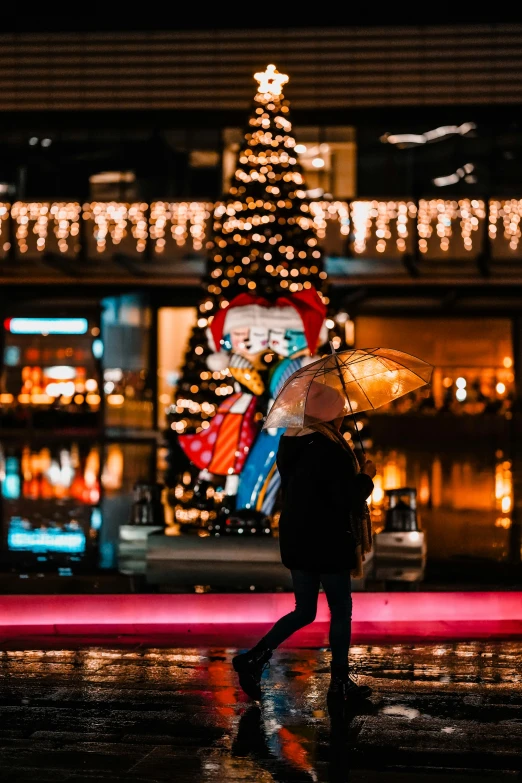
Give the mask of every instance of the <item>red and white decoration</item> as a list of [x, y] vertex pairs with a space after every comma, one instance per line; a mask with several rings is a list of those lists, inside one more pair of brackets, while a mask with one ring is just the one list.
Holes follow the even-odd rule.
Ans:
[[227, 354], [220, 353], [224, 335], [230, 335], [232, 352], [244, 356], [250, 360], [265, 350], [272, 350], [281, 356], [285, 355], [284, 335], [288, 330], [303, 331], [311, 355], [315, 352], [321, 337], [326, 338], [324, 323], [326, 308], [315, 289], [308, 289], [300, 292], [279, 298], [272, 305], [266, 298], [245, 293], [234, 298], [231, 303], [214, 317], [207, 333], [210, 346], [216, 353], [209, 356], [208, 367], [214, 371], [224, 369], [227, 365]]
[[237, 393], [231, 395], [221, 404], [208, 429], [198, 434], [178, 436], [180, 445], [192, 463], [201, 469], [206, 469], [217, 475], [231, 475], [240, 473], [259, 428], [254, 421], [257, 403], [253, 394]]

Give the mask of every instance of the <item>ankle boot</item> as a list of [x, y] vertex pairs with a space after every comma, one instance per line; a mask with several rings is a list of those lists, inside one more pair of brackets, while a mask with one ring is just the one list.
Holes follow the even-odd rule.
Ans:
[[331, 680], [328, 692], [328, 697], [341, 697], [346, 701], [367, 699], [372, 693], [372, 689], [368, 686], [362, 685], [358, 685], [354, 679], [350, 676], [349, 665], [345, 665], [331, 664]]
[[246, 694], [252, 699], [258, 701], [261, 699], [262, 694], [260, 686], [261, 677], [265, 668], [269, 668], [269, 661], [272, 656], [272, 649], [262, 648], [255, 648], [242, 654], [235, 656], [232, 660], [233, 669], [239, 674], [239, 684]]

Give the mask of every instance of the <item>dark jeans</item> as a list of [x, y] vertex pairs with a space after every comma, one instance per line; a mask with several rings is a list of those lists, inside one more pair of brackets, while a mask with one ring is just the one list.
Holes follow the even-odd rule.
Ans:
[[350, 570], [334, 573], [322, 573], [310, 571], [291, 570], [296, 605], [293, 611], [279, 619], [258, 645], [274, 649], [297, 630], [313, 622], [316, 616], [318, 595], [321, 583], [324, 589], [331, 615], [329, 639], [332, 653], [332, 664], [347, 664], [351, 635], [352, 604]]

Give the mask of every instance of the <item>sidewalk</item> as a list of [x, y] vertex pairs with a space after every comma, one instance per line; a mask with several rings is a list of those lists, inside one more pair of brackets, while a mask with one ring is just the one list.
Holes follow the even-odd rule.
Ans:
[[128, 643], [125, 647], [68, 645], [54, 639], [54, 649], [42, 650], [34, 640], [24, 649], [11, 638], [0, 653], [0, 763], [3, 783], [34, 781], [61, 783], [111, 782], [244, 783], [335, 781], [398, 783], [516, 780], [522, 768], [522, 672], [522, 642], [461, 642], [433, 644], [355, 645], [351, 653], [362, 680], [375, 688], [370, 706], [343, 722], [334, 715], [333, 728], [326, 709], [329, 653], [320, 649], [282, 649], [274, 656], [261, 709], [247, 702], [238, 688], [229, 663], [234, 651], [223, 636], [210, 647], [165, 648]]

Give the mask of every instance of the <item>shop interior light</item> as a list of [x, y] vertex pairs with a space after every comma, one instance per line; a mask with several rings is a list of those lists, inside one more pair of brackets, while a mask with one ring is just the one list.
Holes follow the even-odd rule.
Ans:
[[474, 164], [468, 163], [459, 169], [454, 173], [446, 176], [438, 177], [431, 180], [433, 184], [438, 187], [443, 187], [457, 183], [462, 179], [471, 184], [477, 181], [476, 177], [472, 173], [475, 169]]
[[136, 177], [134, 171], [104, 171], [90, 176], [88, 181], [92, 184], [103, 184], [126, 183], [131, 183], [135, 181]]
[[54, 398], [62, 396], [63, 397], [71, 397], [75, 391], [75, 384], [71, 381], [69, 382], [64, 382], [52, 383], [48, 384], [45, 390], [47, 395]]
[[108, 395], [107, 400], [108, 404], [114, 406], [120, 406], [124, 404], [125, 400], [124, 396], [121, 394], [112, 394]]
[[296, 153], [301, 154], [306, 153], [307, 149], [306, 145], [302, 144], [297, 144], [295, 147], [295, 151]]
[[93, 356], [97, 359], [102, 359], [104, 351], [104, 347], [103, 343], [101, 339], [95, 339], [92, 344], [92, 348]]
[[122, 380], [123, 376], [123, 370], [120, 368], [109, 368], [104, 371], [104, 380], [107, 382], [112, 382], [116, 383]]
[[76, 377], [77, 373], [76, 368], [69, 366], [51, 366], [53, 367], [44, 368], [44, 372], [47, 377], [56, 380], [65, 381], [72, 380]]
[[317, 157], [312, 160], [312, 165], [316, 168], [322, 168], [325, 166], [325, 162], [323, 158]]
[[79, 335], [86, 334], [88, 329], [88, 322], [86, 318], [45, 318], [16, 317], [4, 320], [4, 325], [5, 329], [13, 334], [35, 334], [48, 335], [52, 334], [71, 335]]
[[392, 134], [386, 133], [381, 138], [381, 142], [402, 146], [414, 146], [442, 140], [448, 136], [459, 135], [464, 136], [477, 128], [476, 124], [472, 122], [466, 122], [459, 126], [453, 125], [441, 126], [421, 134], [406, 133], [400, 134]]

